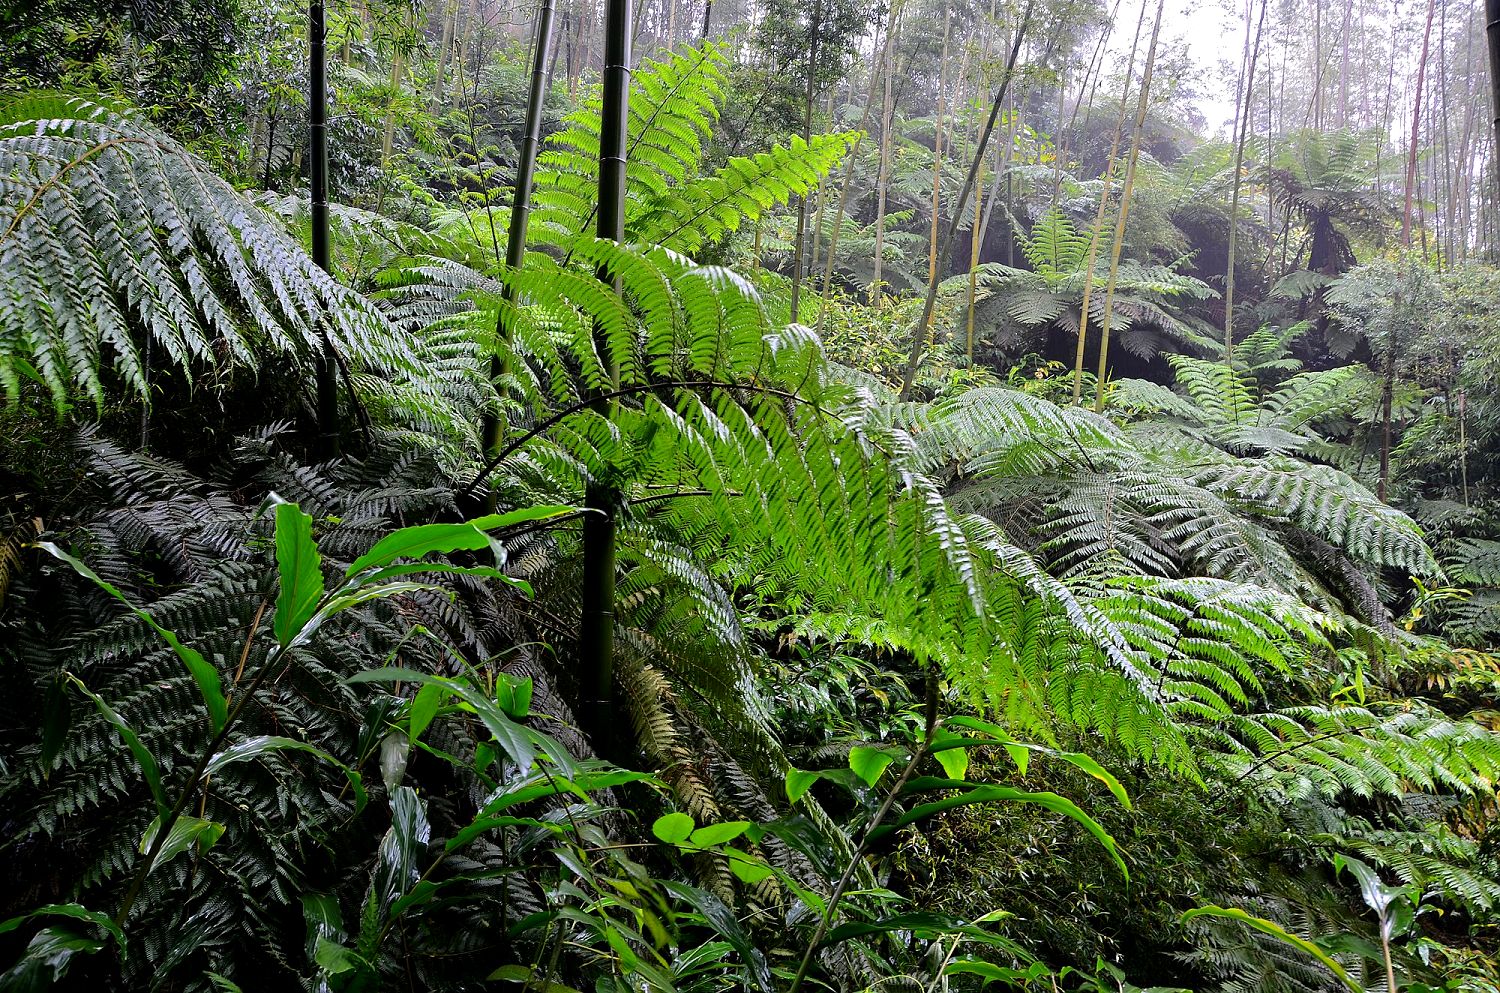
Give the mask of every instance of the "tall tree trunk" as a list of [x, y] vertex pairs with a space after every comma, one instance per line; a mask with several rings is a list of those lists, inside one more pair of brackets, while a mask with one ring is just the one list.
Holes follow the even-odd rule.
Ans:
[[[1008, 61], [964, 184], [939, 247], [939, 260], [946, 259], [956, 228], [972, 194], [985, 152], [1013, 78], [1016, 63], [1031, 21], [1035, 0], [1027, 0], [1009, 56]], [[919, 320], [913, 330], [912, 343], [899, 396], [902, 401], [908, 398], [926, 345], [935, 308], [939, 280], [935, 273], [928, 283], [923, 309]]]
[[[328, 190], [326, 50], [326, 26], [323, 0], [309, 0], [309, 87], [310, 155], [309, 162], [311, 233], [312, 261], [326, 272], [331, 272]], [[320, 452], [324, 458], [336, 457], [340, 450], [337, 369], [337, 360], [325, 318], [320, 317], [320, 332], [323, 347], [315, 366], [317, 418]]]
[[[828, 184], [825, 179], [819, 181], [817, 191], [816, 208], [812, 228], [808, 268], [809, 280], [818, 267], [825, 210], [829, 196]], [[836, 90], [830, 87], [824, 112], [831, 122], [834, 118]]]
[[445, 78], [456, 31], [456, 25], [458, 6], [456, 0], [447, 0], [441, 5], [442, 29], [439, 51], [439, 56], [434, 79], [433, 98], [434, 106], [440, 108], [445, 95]]
[[1261, 0], [1260, 14], [1252, 43], [1248, 20], [1246, 26], [1246, 63], [1243, 108], [1237, 107], [1239, 126], [1235, 153], [1227, 248], [1224, 302], [1224, 335], [1226, 364], [1232, 364], [1235, 273], [1239, 209], [1242, 186], [1242, 177], [1245, 147], [1249, 131], [1255, 71], [1268, 2]]
[[877, 176], [877, 201], [875, 222], [875, 237], [872, 279], [868, 295], [869, 304], [873, 306], [878, 304], [882, 293], [882, 277], [884, 230], [890, 169], [891, 137], [894, 112], [893, 89], [894, 66], [888, 64], [885, 71], [882, 111], [881, 138]]
[[1314, 19], [1314, 47], [1312, 73], [1313, 90], [1312, 111], [1312, 126], [1321, 132], [1323, 125], [1323, 60], [1322, 27], [1322, 0], [1312, 0]]
[[[1435, 8], [1435, 0], [1429, 0], [1413, 100], [1413, 115], [1405, 179], [1402, 236], [1403, 247], [1409, 252], [1412, 245], [1412, 211], [1417, 182], [1417, 162], [1423, 92], [1431, 31]], [[1392, 445], [1392, 409], [1396, 366], [1397, 340], [1394, 325], [1388, 335], [1381, 395], [1381, 443], [1379, 477], [1377, 492], [1380, 499], [1385, 500], [1388, 494], [1391, 444]]]
[[966, 344], [966, 355], [972, 362], [974, 351], [977, 286], [977, 268], [980, 263], [981, 243], [983, 183], [983, 164], [982, 158], [975, 193], [975, 205], [971, 233], [971, 249], [967, 303]]
[[1431, 31], [1435, 9], [1435, 0], [1429, 0], [1428, 5], [1422, 47], [1418, 62], [1414, 98], [1413, 114], [1406, 170], [1402, 232], [1403, 247], [1411, 248], [1412, 209], [1417, 175], [1417, 165], [1422, 102]]
[[1136, 54], [1148, 4], [1143, 2], [1134, 35], [1127, 66], [1127, 72], [1121, 94], [1115, 129], [1103, 179], [1100, 200], [1090, 232], [1090, 243], [1085, 269], [1072, 386], [1072, 405], [1078, 405], [1081, 401], [1082, 381], [1095, 266], [1107, 211], [1111, 184], [1128, 109], [1130, 86], [1133, 79]]
[[[533, 63], [523, 137], [513, 190], [505, 262], [510, 271], [518, 270], [524, 265], [535, 166], [539, 147], [554, 15], [554, 0], [541, 0], [537, 15], [536, 32], [533, 47]], [[500, 382], [509, 372], [511, 333], [503, 318], [497, 317], [497, 335], [504, 344], [490, 362], [490, 379], [500, 393], [498, 400], [503, 400], [503, 388]], [[504, 429], [501, 413], [498, 409], [485, 414], [481, 432], [486, 455], [492, 459], [499, 451]], [[503, 294], [506, 301], [514, 301], [513, 288], [507, 284]], [[488, 501], [490, 510], [495, 509], [492, 495]]]
[[1338, 98], [1338, 120], [1340, 128], [1347, 128], [1349, 124], [1349, 80], [1350, 58], [1350, 37], [1354, 0], [1344, 0], [1345, 4], [1341, 36], [1341, 47]]
[[705, 5], [700, 40], [706, 40], [709, 34], [713, 7], [713, 0], [705, 0]]
[[1491, 96], [1492, 129], [1491, 176], [1496, 185], [1495, 194], [1500, 198], [1500, 169], [1495, 168], [1496, 158], [1500, 156], [1500, 0], [1485, 0], [1485, 14]]
[[878, 82], [883, 74], [889, 81], [888, 67], [892, 44], [892, 38], [903, 0], [895, 0], [890, 5], [879, 56], [872, 67], [865, 102], [860, 121], [856, 128], [858, 136], [848, 155], [838, 197], [838, 202], [826, 257], [821, 287], [817, 330], [821, 335], [829, 303], [833, 270], [843, 221], [845, 216], [852, 177], [856, 167], [858, 154], [873, 108]]
[[1127, 161], [1110, 267], [1106, 288], [1101, 327], [1095, 402], [1095, 412], [1102, 412], [1108, 373], [1108, 356], [1112, 326], [1112, 306], [1117, 283], [1119, 265], [1146, 117], [1149, 107], [1149, 100], [1154, 63], [1165, 0], [1159, 0], [1152, 34], [1144, 67], [1131, 146]]
[[[810, 143], [817, 81], [817, 60], [823, 4], [821, 0], [814, 0], [813, 12], [809, 22], [809, 49], [804, 107], [803, 140]], [[804, 251], [808, 212], [808, 198], [804, 196], [799, 198], [792, 278], [790, 313], [792, 322], [797, 322], [799, 317], [800, 291], [803, 279]]]
[[[616, 564], [615, 546], [616, 514], [619, 495], [607, 481], [594, 478], [586, 487], [583, 527], [583, 569], [580, 644], [582, 723], [605, 756], [615, 751], [614, 734], [618, 720], [613, 711], [613, 665]], [[599, 195], [597, 237], [622, 242], [624, 235], [632, 0], [607, 0], [604, 25], [605, 45], [601, 118]], [[599, 353], [609, 358], [612, 388], [618, 388], [618, 359], [601, 340]], [[597, 399], [594, 409], [601, 417], [610, 417], [610, 401]]]
[[943, 159], [943, 145], [948, 56], [952, 5], [945, 5], [944, 26], [940, 62], [940, 71], [934, 124], [933, 178], [929, 254], [929, 280], [937, 278], [939, 226], [941, 213], [941, 186]]

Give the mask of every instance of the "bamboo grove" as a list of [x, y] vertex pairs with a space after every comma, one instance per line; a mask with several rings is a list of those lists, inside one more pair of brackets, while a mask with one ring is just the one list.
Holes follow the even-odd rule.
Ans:
[[1500, 992], [1500, 717], [1500, 0], [1249, 0], [1187, 11], [1161, 0], [810, 0], [27, 0], [0, 6], [0, 859], [0, 990], [373, 991], [1259, 993]]

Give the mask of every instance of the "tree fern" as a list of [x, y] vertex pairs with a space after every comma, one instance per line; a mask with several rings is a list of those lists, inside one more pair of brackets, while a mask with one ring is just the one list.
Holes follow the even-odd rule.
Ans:
[[13, 402], [27, 380], [40, 386], [60, 411], [75, 397], [103, 405], [106, 377], [118, 376], [125, 390], [146, 400], [154, 369], [170, 367], [191, 379], [250, 375], [262, 359], [279, 354], [308, 369], [325, 332], [351, 364], [392, 374], [415, 369], [418, 348], [391, 328], [374, 307], [321, 272], [279, 226], [191, 155], [133, 112], [81, 98], [43, 95], [11, 98], [0, 112], [0, 295], [0, 382]]

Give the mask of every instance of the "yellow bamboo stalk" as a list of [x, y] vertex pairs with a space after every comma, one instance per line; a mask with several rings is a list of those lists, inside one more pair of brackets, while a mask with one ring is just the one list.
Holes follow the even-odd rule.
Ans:
[[1128, 159], [1106, 290], [1096, 386], [1095, 410], [1102, 413], [1112, 319], [1112, 306], [1117, 283], [1118, 271], [1130, 201], [1134, 184], [1145, 120], [1148, 111], [1151, 80], [1165, 0], [1159, 0], [1142, 79], [1131, 148]]

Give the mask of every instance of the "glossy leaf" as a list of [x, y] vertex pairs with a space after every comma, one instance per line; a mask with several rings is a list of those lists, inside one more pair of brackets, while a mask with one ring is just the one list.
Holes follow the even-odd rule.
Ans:
[[1340, 964], [1319, 946], [1308, 940], [1287, 931], [1274, 922], [1250, 914], [1238, 908], [1228, 908], [1210, 905], [1190, 910], [1181, 915], [1181, 920], [1186, 921], [1201, 917], [1214, 917], [1239, 922], [1278, 939], [1314, 957], [1327, 968], [1353, 993], [1364, 993], [1364, 987], [1353, 979]]
[[436, 552], [447, 553], [460, 550], [475, 550], [487, 547], [491, 539], [486, 532], [523, 523], [548, 519], [572, 512], [574, 508], [563, 506], [543, 506], [479, 518], [469, 522], [419, 525], [398, 530], [381, 539], [364, 555], [355, 560], [345, 573], [348, 578], [362, 572], [390, 565], [398, 559], [417, 559]]
[[91, 699], [106, 721], [111, 724], [133, 754], [157, 805], [158, 815], [164, 815], [168, 810], [168, 805], [163, 791], [159, 767], [155, 759], [136, 734], [102, 698], [93, 692], [76, 677], [69, 675], [69, 679], [87, 696]]
[[282, 648], [288, 647], [316, 613], [324, 594], [324, 580], [321, 568], [321, 556], [312, 536], [312, 519], [295, 504], [281, 503], [275, 507], [275, 552], [278, 570], [279, 586], [273, 625], [274, 634]]
[[895, 760], [893, 755], [884, 749], [865, 746], [857, 746], [851, 749], [848, 760], [850, 769], [868, 785], [874, 787], [882, 774]]
[[223, 693], [218, 671], [195, 650], [182, 644], [175, 634], [161, 625], [145, 610], [136, 606], [117, 588], [100, 577], [82, 561], [70, 555], [51, 542], [40, 542], [37, 547], [70, 566], [79, 574], [124, 604], [155, 631], [169, 645], [193, 678], [209, 714], [215, 732], [221, 730], [227, 720], [227, 701]]
[[694, 821], [689, 815], [679, 812], [673, 812], [661, 816], [652, 824], [652, 833], [659, 840], [668, 844], [679, 844], [687, 840], [693, 832], [695, 827]]
[[362, 809], [368, 798], [361, 775], [355, 770], [325, 751], [305, 742], [285, 737], [268, 735], [248, 738], [216, 753], [205, 767], [205, 776], [211, 776], [230, 765], [254, 759], [275, 751], [290, 750], [308, 753], [336, 767], [345, 775], [355, 796], [356, 810]]
[[[173, 821], [165, 841], [148, 871], [152, 871], [195, 845], [202, 851], [206, 851], [214, 845], [226, 831], [223, 824], [190, 815], [180, 815]], [[152, 846], [160, 829], [161, 817], [151, 821], [138, 847], [140, 854], [146, 854]]]

